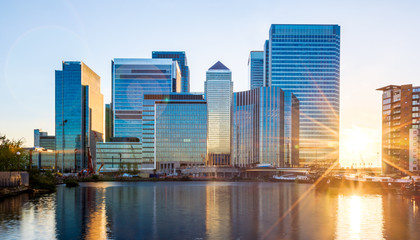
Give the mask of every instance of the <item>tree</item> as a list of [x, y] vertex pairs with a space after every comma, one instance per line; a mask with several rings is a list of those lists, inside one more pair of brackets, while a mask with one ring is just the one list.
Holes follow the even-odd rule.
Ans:
[[21, 140], [10, 140], [6, 138], [6, 135], [0, 135], [0, 171], [17, 171], [24, 170], [27, 165], [28, 161], [28, 154], [24, 151], [22, 147], [23, 141]]

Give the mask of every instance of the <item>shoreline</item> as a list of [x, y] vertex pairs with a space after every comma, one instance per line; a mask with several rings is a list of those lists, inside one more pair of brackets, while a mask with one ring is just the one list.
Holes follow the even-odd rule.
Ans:
[[28, 193], [33, 192], [35, 191], [28, 186], [19, 186], [17, 187], [10, 187], [0, 188], [0, 199], [16, 196], [23, 193]]

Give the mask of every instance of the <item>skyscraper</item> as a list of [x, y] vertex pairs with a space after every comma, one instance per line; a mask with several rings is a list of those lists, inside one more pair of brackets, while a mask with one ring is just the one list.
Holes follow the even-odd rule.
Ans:
[[266, 67], [266, 86], [279, 86], [285, 91], [290, 91], [296, 96], [300, 103], [300, 160], [302, 164], [319, 163], [329, 163], [338, 160], [339, 132], [339, 98], [340, 76], [340, 26], [336, 25], [291, 25], [275, 24], [270, 27], [269, 40], [265, 43]]
[[50, 136], [49, 137], [48, 132], [42, 132], [42, 130], [40, 129], [34, 129], [34, 147], [37, 148], [43, 148], [51, 150], [55, 150], [55, 136]]
[[186, 55], [184, 51], [153, 51], [152, 54], [152, 58], [155, 59], [160, 59], [158, 58], [165, 59], [171, 59], [178, 62], [181, 72], [182, 79], [181, 82], [181, 92], [190, 92], [190, 77], [188, 64]]
[[300, 105], [299, 101], [293, 93], [287, 90], [284, 94], [284, 142], [285, 150], [284, 148], [285, 157], [284, 161], [286, 166], [295, 167], [299, 165], [299, 158], [300, 138], [299, 134], [300, 122]]
[[206, 73], [205, 92], [205, 98], [207, 102], [208, 129], [207, 142], [207, 165], [230, 165], [231, 129], [231, 109], [233, 86], [231, 71], [219, 61], [211, 67]]
[[376, 90], [383, 91], [382, 98], [382, 162], [383, 172], [388, 173], [394, 173], [402, 170], [415, 171], [419, 171], [419, 137], [420, 115], [419, 111], [420, 105], [420, 86], [413, 87], [410, 83], [406, 85], [389, 85]]
[[43, 136], [48, 136], [48, 133], [46, 132], [44, 132], [40, 129], [34, 129], [34, 147], [40, 147], [40, 137]]
[[113, 137], [138, 137], [141, 144], [143, 141], [143, 127], [149, 123], [143, 121], [144, 112], [152, 110], [143, 108], [144, 94], [168, 94], [171, 92], [181, 92], [181, 74], [177, 62], [170, 59], [115, 59], [112, 62], [112, 91], [113, 131]]
[[[233, 120], [232, 131], [232, 165], [239, 167], [250, 167], [256, 164], [270, 164], [276, 167], [283, 167], [293, 165], [293, 161], [298, 163], [299, 151], [289, 151], [290, 145], [294, 144], [299, 145], [299, 137], [298, 133], [299, 129], [299, 103], [295, 97], [289, 92], [287, 97], [284, 92], [278, 87], [262, 87], [242, 92], [235, 92], [233, 95], [233, 111], [232, 116]], [[291, 135], [294, 137], [293, 141], [287, 136]]]
[[250, 84], [250, 88], [251, 90], [255, 88], [263, 87], [264, 85], [264, 81], [263, 83], [264, 77], [264, 52], [262, 51], [251, 51], [250, 54], [248, 62], [249, 76]]
[[103, 142], [104, 126], [104, 103], [103, 96], [100, 91], [100, 77], [82, 62], [76, 61], [62, 61], [62, 70], [56, 70], [55, 75], [55, 118], [56, 140], [56, 149], [58, 152], [58, 168], [66, 171], [74, 169], [79, 170], [87, 167], [88, 153], [89, 147], [93, 159], [95, 159], [96, 147], [96, 142]]

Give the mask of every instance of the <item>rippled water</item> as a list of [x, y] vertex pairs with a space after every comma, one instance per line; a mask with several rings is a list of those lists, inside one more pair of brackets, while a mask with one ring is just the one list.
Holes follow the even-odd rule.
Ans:
[[419, 211], [420, 199], [407, 199], [400, 195], [384, 194], [363, 194], [355, 192], [339, 193], [330, 193], [311, 190], [309, 185], [302, 185], [291, 183], [260, 183], [196, 182], [118, 183], [86, 183], [77, 188], [67, 188], [60, 186], [56, 193], [35, 197], [25, 194], [0, 201], [0, 239], [420, 239], [420, 216]]

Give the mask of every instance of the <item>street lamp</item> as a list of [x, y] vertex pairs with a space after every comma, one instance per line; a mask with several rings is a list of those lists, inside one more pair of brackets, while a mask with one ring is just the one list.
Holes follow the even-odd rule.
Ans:
[[74, 151], [74, 164], [75, 172], [77, 172], [77, 155], [78, 151], [76, 148]]
[[122, 169], [121, 160], [122, 162], [122, 155], [123, 154], [119, 153], [120, 159], [120, 169]]

